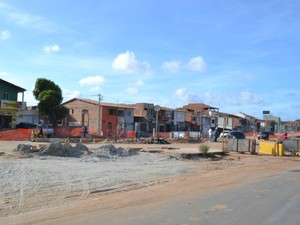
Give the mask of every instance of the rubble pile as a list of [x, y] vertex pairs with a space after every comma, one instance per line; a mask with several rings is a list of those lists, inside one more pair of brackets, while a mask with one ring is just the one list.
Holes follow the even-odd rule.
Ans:
[[25, 156], [29, 157], [33, 155], [35, 153], [32, 151], [33, 147], [32, 145], [21, 144], [20, 143], [17, 147], [16, 151], [23, 156]]
[[135, 150], [131, 149], [126, 149], [119, 147], [118, 148], [111, 144], [104, 145], [96, 149], [90, 150], [85, 144], [77, 143], [74, 148], [70, 143], [51, 143], [50, 145], [39, 148], [41, 149], [36, 149], [36, 146], [21, 144], [18, 145], [16, 151], [23, 156], [27, 157], [42, 156], [46, 156], [69, 157], [75, 157], [79, 158], [84, 156], [102, 158], [110, 158], [118, 156], [123, 157], [131, 156], [139, 153]]
[[84, 145], [80, 143], [77, 143], [74, 148], [72, 145], [68, 143], [63, 144], [61, 143], [51, 143], [50, 145], [40, 149], [38, 152], [38, 155], [43, 156], [47, 155], [65, 157], [81, 157], [82, 155], [86, 155], [90, 153], [89, 149]]
[[163, 138], [158, 138], [150, 137], [146, 139], [140, 139], [139, 143], [146, 144], [169, 144], [171, 143], [167, 140]]
[[70, 157], [81, 157], [82, 155], [86, 155], [90, 154], [90, 152], [88, 148], [84, 145], [80, 143], [76, 144], [74, 148], [71, 144], [67, 143], [61, 144], [63, 143], [52, 143], [37, 150], [36, 146], [23, 144], [19, 144], [17, 147], [16, 152], [22, 155], [23, 156], [31, 157], [36, 156], [45, 156], [49, 155], [49, 156]]
[[104, 145], [96, 149], [92, 150], [92, 152], [93, 156], [101, 158], [110, 158], [115, 156], [119, 156], [124, 157], [130, 156], [138, 154], [139, 153], [135, 150], [128, 148], [130, 149], [125, 149], [120, 147], [116, 148], [115, 146], [111, 144], [106, 144], [108, 145]]

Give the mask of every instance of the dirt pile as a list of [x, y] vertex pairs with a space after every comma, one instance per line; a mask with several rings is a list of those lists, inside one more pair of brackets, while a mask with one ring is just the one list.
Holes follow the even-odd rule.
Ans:
[[42, 156], [46, 156], [69, 157], [74, 157], [78, 158], [80, 157], [87, 156], [101, 158], [110, 158], [118, 156], [123, 157], [131, 156], [139, 153], [135, 150], [129, 148], [125, 149], [120, 147], [116, 147], [111, 144], [104, 145], [96, 149], [90, 150], [85, 144], [77, 143], [74, 147], [69, 143], [52, 143], [49, 145], [41, 148], [37, 150], [35, 146], [23, 144], [18, 144], [16, 151], [23, 156], [27, 157]]
[[94, 157], [105, 158], [109, 158], [117, 156], [124, 157], [130, 156], [138, 154], [139, 153], [135, 150], [129, 148], [125, 149], [121, 147], [115, 147], [115, 146], [111, 144], [108, 144], [92, 150], [92, 153]]

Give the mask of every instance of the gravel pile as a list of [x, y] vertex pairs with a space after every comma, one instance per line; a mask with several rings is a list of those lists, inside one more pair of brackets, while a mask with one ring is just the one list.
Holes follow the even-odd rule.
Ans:
[[16, 151], [23, 156], [31, 157], [38, 156], [46, 156], [69, 157], [74, 157], [78, 158], [83, 157], [111, 158], [120, 157], [126, 157], [139, 154], [134, 150], [130, 149], [126, 149], [119, 147], [118, 148], [111, 144], [104, 145], [96, 149], [90, 150], [89, 151], [88, 147], [78, 142], [74, 147], [68, 143], [52, 143], [49, 145], [41, 148], [33, 152], [34, 146], [30, 145], [20, 144], [17, 147]]

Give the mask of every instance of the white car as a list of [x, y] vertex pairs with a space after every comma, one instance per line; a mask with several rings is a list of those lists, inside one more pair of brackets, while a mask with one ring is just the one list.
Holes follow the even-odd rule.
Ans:
[[219, 137], [222, 138], [226, 138], [228, 135], [229, 131], [225, 130], [226, 131], [221, 132]]

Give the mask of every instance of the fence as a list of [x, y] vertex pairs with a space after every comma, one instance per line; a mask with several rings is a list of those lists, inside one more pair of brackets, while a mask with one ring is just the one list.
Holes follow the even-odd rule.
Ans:
[[282, 142], [284, 150], [286, 154], [294, 155], [298, 152], [300, 152], [300, 139], [295, 139], [293, 140], [285, 140]]
[[256, 144], [256, 140], [254, 139], [225, 139], [225, 151], [227, 148], [227, 151], [244, 152], [249, 152], [253, 154], [254, 153], [258, 152], [257, 146]]

